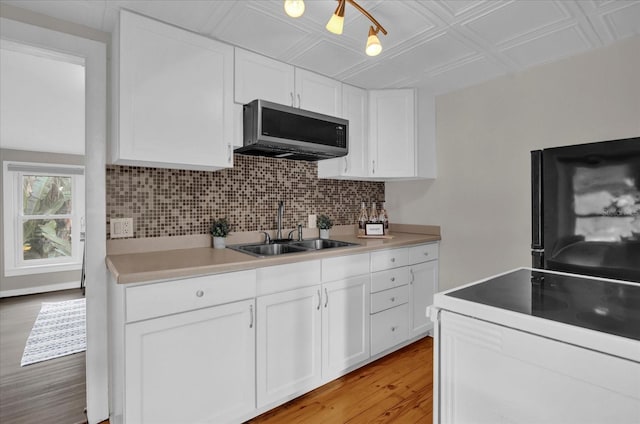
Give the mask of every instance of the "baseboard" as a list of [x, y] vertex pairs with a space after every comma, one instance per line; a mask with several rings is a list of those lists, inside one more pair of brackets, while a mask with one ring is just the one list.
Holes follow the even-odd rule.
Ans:
[[76, 288], [80, 288], [80, 281], [73, 281], [69, 282], [59, 283], [55, 284], [38, 286], [21, 288], [22, 289], [4, 290], [0, 290], [0, 298], [18, 296], [41, 293], [63, 290], [73, 289]]

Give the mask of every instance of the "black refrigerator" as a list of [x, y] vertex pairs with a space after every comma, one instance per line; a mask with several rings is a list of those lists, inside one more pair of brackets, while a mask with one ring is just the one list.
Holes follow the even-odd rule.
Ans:
[[531, 152], [532, 200], [532, 267], [553, 270], [636, 282], [640, 282], [640, 137], [537, 150]]

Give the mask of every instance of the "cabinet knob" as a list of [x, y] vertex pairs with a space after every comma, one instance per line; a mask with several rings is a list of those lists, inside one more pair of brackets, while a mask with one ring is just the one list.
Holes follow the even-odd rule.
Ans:
[[429, 256], [429, 252], [424, 252], [424, 256], [428, 256], [427, 257]]
[[203, 297], [204, 293], [204, 291], [203, 290], [199, 290], [196, 292], [196, 296], [199, 297]]
[[390, 281], [391, 279], [391, 282], [395, 282], [395, 277], [391, 277]]
[[396, 332], [394, 331], [398, 328], [394, 326], [392, 328], [391, 326], [391, 331], [394, 332]]
[[393, 263], [397, 260], [395, 258], [391, 258], [391, 262]]
[[395, 302], [395, 297], [391, 297], [390, 301], [391, 299], [391, 302]]

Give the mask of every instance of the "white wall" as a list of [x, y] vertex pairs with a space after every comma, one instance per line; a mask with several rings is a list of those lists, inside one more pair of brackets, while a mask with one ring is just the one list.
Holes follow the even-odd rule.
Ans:
[[604, 48], [442, 96], [436, 99], [437, 119], [437, 155], [438, 175], [436, 180], [386, 183], [386, 198], [392, 222], [441, 225], [440, 288], [447, 289], [516, 267], [530, 265], [530, 150], [541, 148], [640, 136], [640, 35]]

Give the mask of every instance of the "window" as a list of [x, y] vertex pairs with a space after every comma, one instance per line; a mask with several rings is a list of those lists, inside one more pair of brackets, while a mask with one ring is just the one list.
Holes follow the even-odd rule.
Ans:
[[80, 269], [82, 262], [84, 230], [84, 167], [76, 166], [11, 162], [5, 162], [3, 173], [4, 218], [5, 240], [5, 276], [10, 276]]

